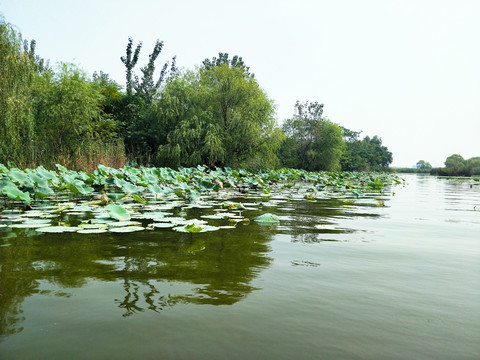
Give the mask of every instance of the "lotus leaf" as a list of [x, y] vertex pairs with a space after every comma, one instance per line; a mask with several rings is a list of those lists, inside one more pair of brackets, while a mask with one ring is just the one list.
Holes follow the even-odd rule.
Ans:
[[24, 192], [18, 189], [16, 185], [12, 183], [9, 184], [3, 187], [2, 192], [2, 193], [8, 197], [13, 200], [18, 200], [25, 201], [29, 205], [31, 201], [29, 192]]
[[60, 233], [71, 232], [75, 232], [81, 229], [82, 228], [77, 227], [61, 226], [51, 226], [47, 227], [44, 227], [36, 229], [36, 231], [44, 233]]
[[279, 219], [278, 216], [275, 215], [270, 213], [266, 213], [264, 214], [254, 218], [253, 220], [260, 223], [279, 223]]
[[141, 224], [140, 222], [132, 221], [119, 221], [117, 222], [112, 222], [108, 223], [108, 225], [110, 228], [117, 227], [136, 226], [141, 226]]
[[118, 227], [110, 228], [109, 231], [115, 233], [125, 233], [141, 231], [145, 230], [145, 228], [140, 226], [128, 226], [124, 227]]
[[109, 231], [103, 228], [94, 228], [92, 229], [86, 229], [77, 231], [78, 234], [94, 234], [105, 233]]
[[148, 224], [148, 227], [161, 228], [171, 228], [175, 226], [174, 224], [170, 223], [164, 223], [158, 222], [160, 223], [154, 223]]
[[130, 215], [124, 207], [120, 205], [114, 204], [110, 204], [105, 207], [105, 210], [107, 210], [109, 216], [114, 219], [121, 221], [129, 221], [131, 217]]

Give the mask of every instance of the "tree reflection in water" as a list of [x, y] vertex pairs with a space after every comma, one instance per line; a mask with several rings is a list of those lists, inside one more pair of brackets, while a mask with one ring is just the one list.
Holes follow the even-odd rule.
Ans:
[[[150, 310], [158, 313], [179, 303], [222, 305], [234, 304], [256, 289], [250, 284], [258, 273], [270, 265], [271, 260], [267, 255], [269, 251], [268, 243], [273, 235], [270, 229], [253, 224], [248, 226], [239, 225], [237, 229], [195, 234], [180, 234], [168, 230], [127, 234], [100, 234], [87, 236], [72, 233], [62, 234], [40, 234], [20, 229], [0, 233], [0, 339], [22, 331], [21, 323], [28, 314], [22, 314], [22, 304], [27, 297], [53, 294], [57, 296], [68, 295], [68, 289], [88, 286], [90, 280], [119, 283], [125, 292], [124, 298], [112, 298], [112, 303], [124, 310], [123, 317]], [[51, 292], [40, 288], [45, 283], [61, 290]]]

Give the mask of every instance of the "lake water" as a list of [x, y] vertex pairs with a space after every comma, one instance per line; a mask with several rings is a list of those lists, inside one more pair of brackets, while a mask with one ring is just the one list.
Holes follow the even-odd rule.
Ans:
[[[343, 200], [291, 201], [245, 213], [247, 218], [267, 211], [280, 216], [280, 225], [239, 224], [236, 229], [194, 234], [182, 234], [167, 230], [122, 234], [101, 234], [88, 236], [75, 234], [40, 234], [32, 230], [0, 231], [0, 359], [374, 359], [480, 359], [480, 185], [470, 180], [456, 180], [405, 174], [406, 184], [388, 188], [384, 195], [360, 199], [353, 205]], [[198, 216], [205, 209], [192, 209], [188, 216]]]

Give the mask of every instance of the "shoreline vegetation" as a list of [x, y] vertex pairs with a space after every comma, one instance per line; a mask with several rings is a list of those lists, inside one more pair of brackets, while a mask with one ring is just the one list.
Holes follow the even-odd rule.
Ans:
[[468, 159], [464, 159], [460, 154], [453, 154], [446, 159], [445, 163], [445, 167], [434, 168], [427, 162], [420, 160], [417, 164], [415, 168], [391, 168], [391, 171], [398, 173], [421, 173], [439, 176], [456, 176], [471, 177], [480, 175], [480, 157], [475, 157]]
[[[211, 169], [206, 166], [174, 169], [169, 168], [137, 167], [126, 166], [118, 169], [100, 165], [91, 173], [66, 169], [61, 164], [56, 165], [58, 171], [48, 170], [41, 166], [31, 169], [9, 168], [0, 163], [0, 226], [4, 230], [33, 228], [40, 232], [74, 232], [85, 233], [142, 231], [169, 228], [175, 231], [190, 233], [234, 228], [239, 223], [278, 221], [278, 217], [266, 213], [263, 217], [249, 218], [242, 216], [242, 212], [262, 203], [276, 204], [293, 200], [312, 201], [334, 199], [350, 206], [358, 201], [375, 206], [385, 206], [382, 197], [391, 185], [403, 183], [397, 175], [388, 173], [342, 172], [312, 172], [294, 169], [262, 170], [254, 173], [244, 170], [235, 170], [228, 168]], [[215, 213], [201, 219], [185, 219], [186, 210], [192, 208], [216, 208]], [[207, 219], [221, 221], [223, 225], [208, 224]], [[75, 219], [71, 222], [70, 215], [75, 215]]]
[[389, 171], [388, 166], [392, 161], [392, 154], [378, 136], [361, 136], [362, 132], [346, 129], [323, 116], [323, 104], [315, 101], [296, 101], [292, 117], [280, 124], [275, 116], [275, 105], [259, 84], [255, 75], [240, 56], [231, 57], [226, 53], [205, 59], [194, 69], [179, 70], [175, 56], [162, 64], [157, 64], [165, 43], [157, 39], [145, 65], [139, 64], [139, 56], [143, 51], [143, 44], [129, 37], [124, 55], [118, 57], [125, 67], [125, 87], [121, 86], [102, 70], [90, 76], [74, 64], [62, 63], [50, 66], [49, 61], [36, 54], [36, 42], [24, 40], [17, 28], [0, 17], [0, 162], [21, 169], [42, 166], [52, 171], [57, 163], [69, 169], [94, 171], [98, 164], [119, 168], [129, 164], [170, 168], [189, 167], [204, 164], [210, 168], [221, 167], [255, 170], [273, 168], [295, 168], [313, 171]]
[[176, 169], [204, 164], [211, 169], [224, 167], [250, 170], [291, 168], [312, 171], [420, 172], [448, 176], [468, 176], [480, 174], [480, 156], [466, 160], [456, 153], [446, 159], [445, 168], [433, 169], [428, 162], [420, 159], [415, 169], [391, 169], [392, 155], [379, 136], [362, 136], [362, 131], [354, 131], [335, 123], [323, 115], [324, 103], [306, 101], [295, 103], [292, 117], [284, 120], [281, 127], [275, 117], [275, 104], [262, 89], [255, 76], [240, 56], [229, 57], [226, 52], [205, 60], [193, 70], [178, 70], [176, 56], [157, 67], [157, 60], [165, 44], [157, 39], [146, 65], [137, 64], [143, 45], [129, 37], [124, 55], [118, 57], [125, 67], [125, 89], [102, 71], [89, 76], [75, 64], [59, 63], [53, 67], [35, 52], [37, 42], [24, 40], [16, 27], [0, 17], [0, 162], [11, 168], [27, 169], [41, 166], [48, 170], [54, 170], [57, 164], [69, 169], [94, 172], [99, 164], [119, 169], [127, 165], [165, 167]]

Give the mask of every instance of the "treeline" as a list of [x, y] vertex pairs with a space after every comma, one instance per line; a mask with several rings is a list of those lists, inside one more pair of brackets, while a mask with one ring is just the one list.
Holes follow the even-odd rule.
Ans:
[[19, 32], [11, 25], [0, 18], [0, 162], [25, 168], [43, 165], [50, 168], [59, 163], [69, 168], [88, 170], [95, 168], [99, 163], [118, 168], [129, 162], [146, 165], [175, 167], [203, 164], [213, 167], [273, 168], [288, 167], [310, 170], [345, 170], [386, 171], [392, 160], [392, 155], [377, 136], [360, 138], [360, 133], [341, 127], [323, 116], [323, 104], [304, 102], [295, 104], [293, 116], [280, 127], [276, 122], [273, 102], [261, 88], [241, 57], [220, 53], [218, 57], [206, 59], [194, 70], [178, 71], [175, 57], [161, 66], [156, 77], [157, 60], [162, 51], [163, 42], [157, 41], [145, 65], [140, 68], [138, 62], [142, 44], [135, 45], [132, 39], [128, 40], [125, 55], [120, 58], [125, 67], [126, 81], [125, 91], [103, 71], [90, 77], [75, 65], [62, 63], [54, 68], [35, 53], [35, 42], [23, 41]]
[[421, 173], [442, 176], [465, 176], [480, 175], [480, 157], [473, 157], [469, 159], [464, 159], [460, 154], [453, 154], [445, 159], [445, 167], [433, 168], [431, 164], [424, 160], [419, 160], [414, 168], [397, 168], [391, 169], [395, 172], [406, 173]]
[[464, 159], [461, 155], [457, 154], [453, 154], [446, 159], [445, 163], [445, 167], [432, 169], [431, 174], [443, 176], [465, 176], [480, 175], [480, 157], [473, 157], [469, 159]]

